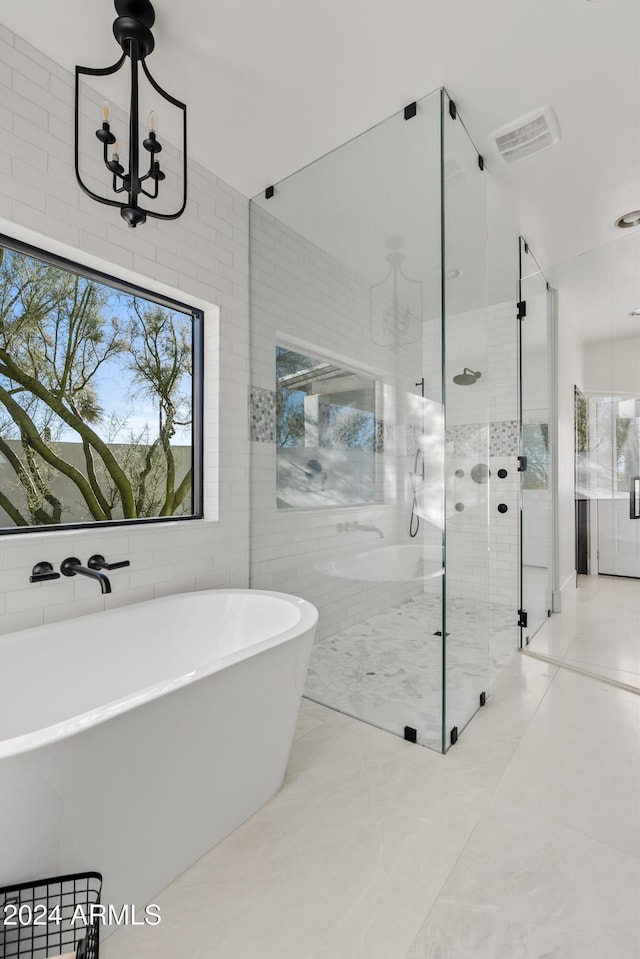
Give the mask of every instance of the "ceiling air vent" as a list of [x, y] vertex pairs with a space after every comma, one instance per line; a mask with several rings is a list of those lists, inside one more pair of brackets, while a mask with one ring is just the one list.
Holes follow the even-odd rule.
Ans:
[[544, 106], [513, 121], [489, 135], [490, 141], [494, 143], [500, 155], [505, 162], [511, 163], [528, 158], [558, 143], [560, 139], [560, 127], [554, 110], [549, 106]]

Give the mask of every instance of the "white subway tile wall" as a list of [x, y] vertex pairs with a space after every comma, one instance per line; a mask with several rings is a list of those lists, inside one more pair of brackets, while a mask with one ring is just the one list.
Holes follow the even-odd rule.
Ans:
[[[416, 393], [415, 382], [424, 374], [427, 397], [440, 401], [440, 320], [425, 321], [421, 361], [405, 349], [396, 356], [371, 341], [367, 288], [341, 264], [256, 206], [251, 211], [252, 312], [251, 387], [252, 490], [251, 577], [253, 586], [292, 590], [321, 607], [319, 639], [396, 605], [423, 588], [414, 584], [358, 583], [327, 576], [323, 570], [337, 557], [393, 543], [409, 543], [408, 524], [411, 509], [410, 484], [403, 482], [413, 468], [412, 457], [421, 431], [419, 422], [406, 418], [390, 432], [389, 449], [377, 457], [379, 474], [391, 449], [397, 456], [389, 468], [397, 478], [396, 498], [357, 510], [291, 511], [276, 509], [276, 455], [274, 428], [275, 347], [279, 339], [303, 342], [352, 367], [379, 369], [384, 379]], [[449, 594], [513, 609], [513, 650], [516, 646], [517, 572], [517, 385], [515, 301], [451, 318], [447, 334], [447, 365], [452, 371], [459, 352], [460, 368], [482, 362], [483, 376], [474, 387], [448, 389], [447, 438], [448, 468], [453, 469], [458, 452], [467, 470], [463, 481], [467, 508], [449, 518], [447, 544], [458, 591], [452, 581]], [[492, 473], [490, 484], [482, 488], [469, 478], [480, 428], [483, 457]], [[339, 532], [348, 520], [380, 528], [386, 538], [381, 541], [373, 532]], [[439, 546], [439, 530], [424, 523], [416, 543]], [[508, 462], [509, 480], [497, 479], [497, 470]], [[510, 504], [508, 513], [497, 512], [498, 497]], [[478, 424], [478, 415], [487, 411], [492, 423]], [[496, 384], [504, 375], [507, 385]]]
[[[410, 399], [420, 392], [415, 382], [422, 376], [421, 359], [410, 342], [393, 349], [374, 342], [371, 327], [369, 286], [333, 258], [254, 204], [251, 209], [251, 440], [251, 582], [254, 587], [280, 589], [298, 594], [317, 604], [321, 612], [318, 634], [321, 638], [394, 606], [425, 589], [421, 581], [386, 582], [354, 581], [326, 571], [331, 561], [395, 543], [425, 544], [424, 523], [417, 539], [411, 540], [408, 531], [411, 509], [410, 474], [413, 470], [419, 433], [418, 405], [412, 412]], [[275, 350], [277, 344], [307, 346], [310, 353], [365, 372], [397, 391], [395, 402], [375, 414], [385, 425], [377, 424], [376, 485], [378, 502], [372, 505], [307, 511], [276, 508], [276, 445], [273, 433], [275, 374]], [[356, 522], [373, 530], [344, 530], [345, 524]]]
[[[167, 222], [149, 219], [145, 225], [131, 231], [113, 208], [100, 206], [82, 193], [76, 183], [73, 162], [73, 75], [3, 27], [0, 45], [0, 231], [118, 277], [173, 296], [205, 310], [204, 479], [205, 520], [135, 527], [7, 535], [0, 538], [0, 634], [174, 592], [222, 586], [242, 587], [248, 584], [249, 513], [247, 396], [248, 376], [248, 200], [199, 164], [189, 163], [189, 202], [181, 219]], [[111, 573], [113, 593], [102, 597], [96, 583], [78, 577], [39, 584], [28, 583], [33, 564], [44, 559], [56, 565], [72, 554], [84, 561], [97, 551], [110, 560], [129, 559], [131, 567]], [[82, 165], [92, 186], [103, 174], [94, 131], [98, 125], [102, 98], [87, 88], [82, 120]], [[167, 144], [163, 153], [167, 191], [177, 182], [178, 152]]]
[[[519, 480], [517, 455], [519, 448], [518, 423], [518, 359], [516, 301], [512, 301], [490, 306], [488, 314], [488, 383], [490, 426], [490, 453], [489, 464], [491, 472], [489, 504], [489, 598], [491, 603], [507, 607], [516, 612], [518, 605], [519, 519]], [[503, 514], [497, 510], [501, 502], [509, 508]], [[503, 479], [497, 475], [502, 468], [508, 472]], [[514, 624], [514, 637], [518, 634]]]

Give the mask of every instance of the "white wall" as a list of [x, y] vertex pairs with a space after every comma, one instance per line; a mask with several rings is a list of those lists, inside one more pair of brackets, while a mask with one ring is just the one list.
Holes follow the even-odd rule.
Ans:
[[558, 492], [557, 530], [558, 540], [558, 565], [557, 586], [560, 590], [571, 588], [575, 580], [575, 517], [574, 386], [584, 390], [584, 371], [582, 343], [573, 318], [564, 307], [561, 287], [557, 295], [557, 436], [558, 455], [557, 472]]
[[[117, 210], [99, 205], [85, 196], [77, 186], [73, 166], [73, 80], [71, 75], [0, 25], [0, 231], [111, 274], [173, 296], [205, 310], [205, 521], [82, 531], [7, 535], [0, 537], [0, 633], [173, 592], [222, 585], [245, 586], [248, 581], [248, 453], [246, 405], [248, 377], [248, 200], [201, 166], [191, 163], [189, 203], [181, 220], [164, 222], [151, 219], [135, 230], [127, 228]], [[45, 559], [55, 564], [72, 554], [84, 561], [95, 551], [113, 560], [130, 559], [130, 568], [112, 574], [113, 593], [105, 598], [99, 593], [97, 584], [79, 577], [34, 585], [27, 581], [34, 563]]]
[[609, 392], [613, 395], [620, 393], [628, 393], [640, 396], [640, 336], [612, 340], [608, 339], [597, 342], [590, 342], [584, 345], [584, 387], [585, 391]]

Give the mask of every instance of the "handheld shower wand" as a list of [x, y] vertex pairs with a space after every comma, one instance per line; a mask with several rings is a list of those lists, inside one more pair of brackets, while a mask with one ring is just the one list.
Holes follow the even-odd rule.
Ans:
[[[414, 470], [410, 477], [412, 493], [412, 502], [409, 529], [410, 538], [415, 538], [419, 530], [420, 522], [420, 517], [417, 512], [417, 482], [419, 475], [423, 482], [425, 478], [424, 452], [419, 444], [415, 452], [414, 466]], [[414, 385], [421, 387], [421, 395], [424, 400], [425, 393], [425, 379], [423, 378]], [[423, 414], [422, 434], [424, 435], [424, 409]]]
[[410, 476], [412, 492], [412, 503], [409, 530], [410, 537], [415, 538], [419, 530], [420, 522], [420, 517], [417, 512], [417, 482], [418, 478], [425, 479], [425, 472], [424, 455], [420, 445], [416, 450], [414, 464], [414, 471]]

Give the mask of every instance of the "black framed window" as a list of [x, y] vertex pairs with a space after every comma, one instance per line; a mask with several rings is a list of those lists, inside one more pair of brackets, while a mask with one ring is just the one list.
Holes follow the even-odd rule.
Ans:
[[0, 532], [4, 533], [86, 526], [153, 522], [202, 517], [202, 456], [203, 314], [199, 310], [0, 235]]

